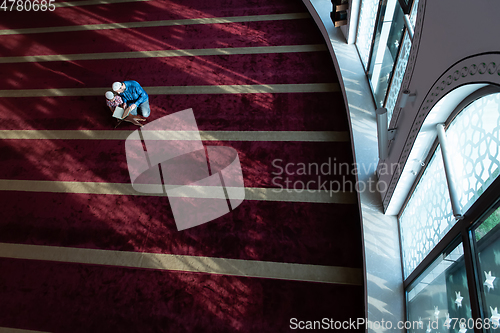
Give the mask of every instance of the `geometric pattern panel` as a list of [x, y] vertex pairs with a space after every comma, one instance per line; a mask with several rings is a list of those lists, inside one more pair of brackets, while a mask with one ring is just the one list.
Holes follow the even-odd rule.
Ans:
[[419, 0], [415, 0], [410, 13], [410, 22], [413, 29], [415, 29], [417, 13], [418, 9], [418, 6]]
[[500, 169], [500, 92], [479, 98], [461, 111], [450, 125], [446, 133], [450, 148], [450, 155], [453, 160], [454, 171], [457, 182], [457, 190], [459, 194], [463, 213], [468, 209], [497, 177]]
[[[402, 46], [398, 54], [398, 58], [396, 63], [396, 67], [394, 72], [386, 103], [386, 107], [388, 114], [388, 120], [390, 124], [392, 116], [402, 84], [408, 61], [412, 45], [412, 43], [410, 39], [407, 31], [406, 31]], [[418, 6], [418, 0], [415, 0], [410, 15], [410, 22], [414, 30], [415, 26]]]
[[456, 222], [452, 210], [444, 169], [443, 161], [439, 145], [431, 160], [427, 166], [422, 176], [399, 219], [400, 226], [403, 257], [404, 274], [406, 279], [453, 226]]
[[[459, 61], [449, 68], [436, 80], [434, 85], [430, 88], [423, 98], [422, 104], [418, 106], [418, 111], [415, 116], [415, 120], [408, 131], [408, 133], [418, 133], [421, 129], [425, 121], [427, 116], [436, 104], [445, 96], [450, 92], [459, 87], [467, 84], [480, 83], [500, 85], [500, 54], [496, 52], [490, 52], [467, 57]], [[415, 33], [412, 48], [413, 50], [408, 61], [406, 73], [403, 82], [403, 87], [408, 87], [410, 79], [414, 70], [422, 28], [423, 15], [418, 15], [416, 22]], [[389, 184], [388, 189], [383, 195], [383, 204], [385, 211], [389, 207], [398, 184], [401, 179], [403, 168], [396, 168], [392, 174], [381, 179]], [[394, 154], [395, 158], [390, 158], [386, 163], [398, 163], [401, 165], [406, 165], [408, 161], [412, 148], [416, 141], [418, 135], [412, 134], [406, 140], [405, 144]], [[427, 0], [419, 0], [419, 12], [424, 13]], [[400, 113], [397, 107], [394, 111]]]
[[402, 46], [399, 52], [395, 70], [393, 76], [389, 90], [386, 105], [388, 115], [388, 119], [389, 123], [390, 123], [394, 109], [396, 105], [397, 100], [401, 87], [411, 49], [411, 41], [409, 37], [408, 33], [406, 31]]
[[372, 41], [379, 4], [379, 0], [362, 0], [359, 19], [356, 42], [356, 46], [365, 69], [367, 69]]

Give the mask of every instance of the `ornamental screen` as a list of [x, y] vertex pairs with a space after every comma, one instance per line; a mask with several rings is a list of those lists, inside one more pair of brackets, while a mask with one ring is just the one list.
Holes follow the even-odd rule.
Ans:
[[[448, 152], [452, 160], [452, 168], [454, 173], [463, 214], [475, 202], [500, 173], [500, 92], [479, 98], [461, 111], [450, 124], [446, 132], [447, 141], [450, 148]], [[404, 272], [406, 279], [457, 221], [453, 217], [448, 187], [446, 181], [439, 145], [425, 170], [400, 217], [401, 238]]]
[[400, 218], [400, 224], [405, 280], [413, 271], [456, 222], [453, 216], [444, 170], [443, 162], [439, 146], [428, 165]]
[[[399, 92], [400, 92], [401, 86], [406, 69], [409, 57], [412, 44], [407, 31], [406, 31], [403, 41], [401, 49], [399, 52], [398, 57], [391, 84], [389, 90], [386, 103], [386, 107], [388, 114], [388, 120], [390, 123], [393, 114]], [[418, 4], [419, 0], [415, 0], [411, 12], [410, 17], [410, 21], [414, 29], [415, 27]]]
[[361, 5], [357, 35], [356, 44], [362, 62], [366, 71], [367, 68], [373, 36], [377, 14], [379, 6], [379, 0], [363, 0]]
[[389, 89], [387, 98], [386, 107], [388, 115], [388, 121], [390, 122], [393, 114], [397, 99], [399, 93], [401, 88], [402, 83], [406, 69], [412, 44], [408, 35], [406, 32], [403, 42], [402, 47], [399, 53], [397, 61], [390, 88]]
[[450, 155], [453, 159], [454, 170], [458, 181], [458, 190], [463, 213], [467, 210], [496, 178], [499, 174], [500, 160], [500, 92], [480, 98], [469, 105], [454, 119], [446, 133], [450, 148]]

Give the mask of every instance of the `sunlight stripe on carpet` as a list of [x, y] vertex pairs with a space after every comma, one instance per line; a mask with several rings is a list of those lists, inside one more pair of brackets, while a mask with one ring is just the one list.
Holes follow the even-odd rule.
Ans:
[[101, 5], [108, 4], [121, 3], [136, 2], [140, 2], [151, 1], [149, 0], [83, 0], [85, 1], [63, 2], [55, 2], [55, 6], [58, 7], [75, 7], [91, 5]]
[[303, 19], [311, 17], [309, 13], [293, 13], [289, 14], [254, 15], [250, 16], [220, 17], [173, 20], [149, 21], [114, 23], [70, 26], [32, 28], [14, 29], [8, 29], [0, 30], [0, 35], [8, 35], [44, 33], [68, 32], [75, 31], [88, 31], [97, 30], [120, 29], [140, 28], [151, 27], [176, 26], [186, 25], [207, 24], [244, 23], [243, 22], [271, 21], [286, 20]]
[[39, 331], [20, 329], [4, 327], [0, 327], [0, 333], [50, 333], [46, 331]]
[[313, 282], [353, 285], [363, 285], [362, 269], [346, 267], [283, 263], [263, 261], [219, 258], [196, 256], [148, 253], [105, 250], [20, 244], [0, 243], [0, 257], [7, 258], [63, 262], [124, 267], [153, 269], [160, 270], [203, 273], [246, 277]]
[[[310, 83], [308, 84], [279, 84], [257, 85], [211, 85], [189, 86], [166, 86], [144, 87], [147, 93], [151, 95], [202, 94], [246, 94], [269, 93], [310, 93], [333, 92], [339, 92], [340, 88], [338, 83]], [[100, 96], [110, 89], [107, 87], [102, 88], [71, 88], [49, 89], [0, 90], [0, 97], [44, 97], [67, 96]]]
[[87, 60], [119, 59], [142, 58], [184, 57], [197, 56], [230, 55], [263, 54], [286, 53], [311, 52], [327, 51], [326, 45], [317, 44], [315, 45], [270, 46], [257, 47], [222, 48], [202, 49], [167, 50], [155, 51], [122, 52], [102, 53], [73, 54], [61, 55], [41, 55], [31, 56], [9, 57], [0, 57], [0, 63], [14, 63], [37, 62], [64, 61]]
[[[300, 142], [350, 142], [349, 131], [198, 131], [194, 132], [184, 131], [166, 131], [159, 133], [158, 137], [162, 140], [178, 140], [183, 141], [198, 140], [198, 136], [189, 134], [200, 134], [202, 141], [250, 141], [254, 142], [263, 141], [282, 141], [287, 142], [291, 141]], [[0, 139], [29, 140], [126, 140], [128, 136], [135, 131], [129, 130], [23, 130], [0, 130]], [[141, 131], [154, 132], [158, 131], [148, 131], [144, 127]]]
[[[319, 178], [309, 185], [310, 190], [305, 190], [297, 185], [297, 190], [280, 188], [259, 188], [245, 187], [245, 200], [282, 202], [322, 203], [335, 204], [357, 204], [357, 198], [356, 192], [342, 192], [337, 190], [343, 185], [336, 182], [331, 184], [323, 179]], [[63, 193], [86, 194], [109, 195], [153, 196], [168, 196], [164, 193], [142, 193], [135, 191], [130, 183], [83, 182], [59, 181], [23, 180], [0, 179], [0, 191], [44, 192], [53, 193]], [[208, 187], [186, 186], [194, 189], [191, 193], [206, 193], [211, 189]], [[219, 198], [218, 191], [210, 191], [213, 198], [225, 199], [225, 196]], [[148, 187], [159, 187], [161, 192], [161, 185], [148, 185]], [[321, 190], [316, 189], [320, 182], [323, 185]], [[173, 188], [178, 186], [172, 186], [166, 185], [167, 188]], [[354, 183], [349, 185], [350, 187], [354, 188]], [[194, 198], [197, 195], [190, 195]]]

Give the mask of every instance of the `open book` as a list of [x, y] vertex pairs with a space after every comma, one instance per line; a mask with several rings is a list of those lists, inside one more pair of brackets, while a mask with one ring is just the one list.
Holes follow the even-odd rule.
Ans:
[[114, 111], [113, 115], [112, 116], [119, 119], [123, 119], [124, 118], [124, 114], [125, 110], [122, 108], [117, 106]]

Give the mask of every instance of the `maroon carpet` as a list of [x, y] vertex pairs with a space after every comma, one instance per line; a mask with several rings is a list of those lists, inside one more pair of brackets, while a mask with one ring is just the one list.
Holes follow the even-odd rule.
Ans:
[[[348, 125], [341, 93], [283, 93], [281, 94], [236, 94], [208, 95], [204, 94], [190, 95], [154, 95], [150, 97], [151, 120], [157, 119], [176, 111], [192, 108], [200, 130], [249, 131], [253, 130], [268, 131], [305, 131], [348, 131]], [[104, 97], [53, 97], [31, 98], [3, 98], [0, 107], [0, 129], [25, 130], [68, 130], [85, 129], [108, 130], [114, 126], [113, 119], [110, 119], [106, 107], [102, 105]], [[119, 129], [132, 130], [136, 126], [124, 124]]]
[[[58, 140], [57, 142], [45, 140], [1, 140], [0, 145], [0, 154], [5, 157], [0, 161], [3, 179], [49, 180], [62, 181], [128, 183], [130, 179], [126, 163], [125, 148], [122, 141], [116, 140]], [[206, 141], [204, 144], [214, 146], [221, 145], [235, 148], [238, 153], [244, 175], [245, 187], [280, 187], [287, 178], [292, 182], [310, 182], [321, 177], [323, 181], [339, 181], [345, 179], [354, 182], [349, 142], [276, 142]], [[310, 183], [310, 189], [318, 189], [317, 183]], [[333, 152], [332, 156], [325, 155], [325, 151]], [[323, 173], [320, 168], [323, 163]]]
[[101, 24], [106, 23], [140, 21], [172, 20], [205, 18], [278, 14], [307, 12], [301, 2], [293, 2], [285, 0], [280, 0], [271, 2], [264, 0], [213, 0], [207, 3], [199, 0], [166, 1], [157, 1], [122, 3], [76, 7], [62, 7], [53, 12], [11, 12], [1, 19], [0, 28], [5, 29], [31, 28], [76, 25]]
[[[364, 318], [364, 286], [359, 286], [122, 267], [63, 262], [19, 259], [0, 256], [0, 331], [3, 327], [49, 332], [291, 332], [290, 319], [308, 320]], [[0, 190], [0, 243], [24, 244], [106, 250], [142, 252], [344, 267], [363, 269], [360, 223], [358, 205], [254, 200], [246, 200], [234, 211], [206, 224], [178, 232], [167, 197], [10, 191]], [[239, 85], [325, 83], [339, 83], [327, 51], [305, 52], [158, 58], [92, 60], [28, 63], [0, 63], [0, 90], [78, 88], [83, 89], [109, 87], [113, 81], [132, 79], [146, 86]], [[0, 36], [0, 57], [164, 50], [325, 44], [312, 18], [213, 24], [184, 24], [136, 28], [12, 34]], [[205, 131], [349, 131], [344, 102], [340, 92], [300, 93], [150, 95], [150, 121], [192, 107], [199, 129]], [[217, 0], [211, 1], [191, 0], [151, 1], [60, 7], [53, 12], [13, 12], [1, 17], [0, 29], [63, 27], [98, 24], [303, 13], [308, 12], [300, 0]], [[130, 183], [123, 140], [41, 140], [5, 139], [0, 141], [0, 180], [61, 181], [115, 183]], [[286, 176], [293, 183], [306, 183], [313, 180], [354, 182], [351, 142], [263, 141], [256, 136], [254, 141], [205, 141], [204, 145], [220, 145], [234, 148], [238, 152], [246, 187], [278, 188]], [[2, 97], [0, 104], [0, 131], [49, 130], [113, 130], [114, 123], [104, 105], [104, 96], [59, 97]], [[331, 175], [297, 173], [297, 163], [349, 165]], [[290, 174], [276, 175], [288, 162], [292, 165]], [[123, 124], [117, 130], [136, 130], [132, 124]]]
[[0, 82], [0, 89], [39, 89], [62, 88], [106, 87], [118, 76], [141, 77], [141, 85], [146, 86], [232, 85], [285, 84], [312, 83], [326, 83], [331, 82], [331, 75], [333, 68], [321, 68], [314, 64], [323, 63], [328, 63], [329, 55], [325, 52], [300, 53], [210, 56], [196, 57], [180, 57], [145, 59], [103, 60], [93, 60], [66, 62], [53, 62], [0, 64], [0, 72], [7, 77], [16, 77], [17, 73], [29, 72], [31, 76], [12, 81], [6, 81]]
[[300, 20], [266, 21], [224, 24], [174, 26], [111, 30], [85, 31], [46, 33], [19, 35], [6, 35], [0, 36], [0, 51], [3, 56], [18, 56], [60, 54], [72, 54], [110, 52], [126, 52], [150, 50], [166, 50], [204, 48], [247, 47], [288, 45], [302, 45], [324, 43], [313, 21], [301, 19]]
[[[358, 250], [360, 243], [348, 237], [356, 230], [351, 224], [352, 216], [356, 214], [356, 209], [350, 205], [337, 206], [325, 204], [246, 201], [232, 214], [225, 215], [213, 222], [182, 232], [177, 232], [167, 198], [133, 198], [126, 196], [112, 196], [73, 194], [55, 194], [37, 193], [21, 194], [14, 192], [4, 201], [19, 213], [13, 215], [5, 213], [0, 226], [0, 241], [4, 242], [130, 251], [210, 256], [238, 259], [246, 259], [353, 267], [362, 259]], [[144, 213], [143, 206], [156, 206], [156, 210]], [[32, 203], [28, 208], [21, 204], [20, 200], [28, 200]], [[57, 210], [57, 217], [52, 211], [47, 211], [47, 207]]]
[[[89, 265], [52, 263], [5, 259], [0, 259], [0, 270], [10, 272], [2, 281], [2, 310], [8, 309], [8, 317], [4, 311], [0, 312], [0, 322], [5, 322], [7, 316], [9, 324], [16, 327], [27, 327], [56, 332], [180, 332], [287, 332], [291, 317], [303, 320], [317, 320], [321, 318], [333, 318], [344, 321], [350, 318], [363, 317], [362, 307], [355, 301], [363, 299], [362, 288], [334, 285], [201, 274], [113, 268]], [[27, 321], [26, 313], [29, 313], [29, 325]]]

